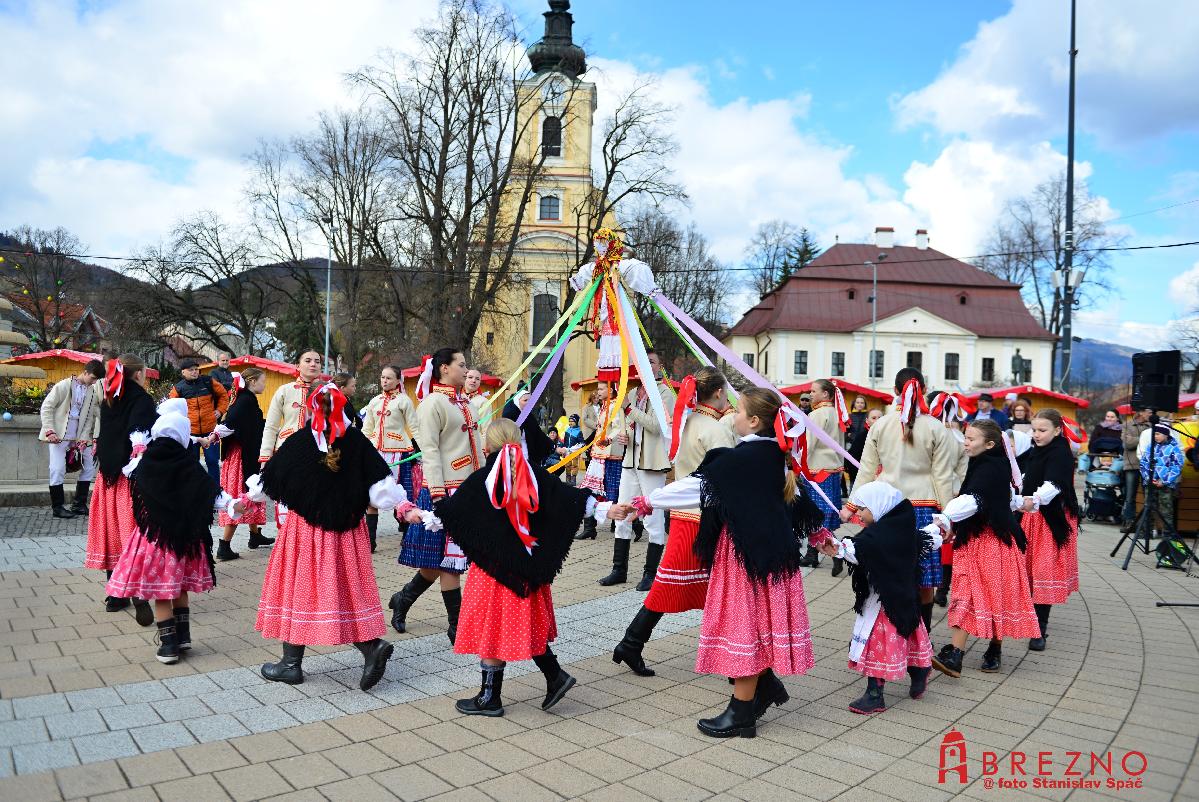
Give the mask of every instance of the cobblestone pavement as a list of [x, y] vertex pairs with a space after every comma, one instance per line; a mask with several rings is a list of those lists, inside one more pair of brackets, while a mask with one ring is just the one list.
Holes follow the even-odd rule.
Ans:
[[[693, 673], [698, 613], [665, 617], [645, 652], [659, 676], [640, 679], [612, 663], [608, 652], [644, 597], [626, 585], [611, 592], [594, 584], [610, 562], [611, 537], [578, 543], [554, 589], [561, 634], [556, 650], [580, 683], [551, 713], [538, 709], [544, 681], [529, 665], [512, 665], [505, 685], [506, 717], [482, 720], [459, 716], [451, 703], [478, 685], [475, 661], [449, 651], [441, 600], [431, 591], [415, 606], [384, 680], [369, 694], [356, 690], [361, 656], [343, 648], [310, 649], [304, 685], [292, 687], [262, 682], [256, 667], [278, 650], [252, 630], [266, 550], [242, 550], [243, 559], [218, 565], [218, 588], [193, 601], [193, 651], [177, 666], [162, 666], [153, 659], [152, 630], [139, 627], [126, 612], [107, 615], [100, 607], [102, 572], [80, 570], [83, 528], [78, 521], [54, 521], [44, 510], [0, 509], [0, 711], [0, 799], [118, 798], [465, 799], [910, 799], [1047, 797], [1138, 799], [1198, 798], [1199, 682], [1198, 609], [1154, 607], [1155, 600], [1199, 602], [1199, 579], [1157, 570], [1139, 552], [1127, 574], [1108, 557], [1115, 529], [1090, 524], [1081, 537], [1082, 593], [1054, 612], [1047, 652], [1030, 653], [1023, 642], [1006, 645], [1002, 672], [990, 676], [976, 671], [983, 646], [972, 644], [962, 680], [935, 676], [923, 701], [909, 700], [904, 682], [887, 686], [888, 712], [868, 718], [847, 712], [846, 704], [861, 693], [861, 678], [845, 669], [846, 644], [853, 620], [849, 582], [821, 568], [805, 578], [818, 664], [808, 675], [786, 679], [792, 701], [766, 714], [754, 740], [711, 741], [695, 731], [695, 719], [722, 706], [729, 692], [724, 680]], [[1064, 780], [1070, 751], [1105, 753], [1112, 750], [1117, 764], [1128, 749], [1146, 755], [1141, 788], [1084, 790], [1033, 788], [1038, 752], [1052, 752], [1054, 778]], [[952, 726], [967, 740], [968, 784], [938, 782], [939, 745]], [[384, 598], [412, 573], [393, 562], [399, 543], [394, 523], [385, 520], [375, 565]], [[994, 777], [983, 776], [982, 753], [996, 752], [1002, 770]], [[1023, 791], [1003, 791], [985, 785], [999, 778], [1029, 783]], [[1025, 778], [1010, 771], [1010, 754], [1029, 754]], [[932, 638], [938, 646], [948, 635], [941, 619]], [[639, 566], [645, 544], [636, 545], [632, 562]]]

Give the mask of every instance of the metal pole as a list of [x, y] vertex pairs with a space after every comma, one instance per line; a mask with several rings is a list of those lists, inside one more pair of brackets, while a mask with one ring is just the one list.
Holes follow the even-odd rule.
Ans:
[[1072, 308], [1074, 300], [1074, 289], [1071, 283], [1074, 246], [1074, 232], [1073, 215], [1074, 211], [1075, 111], [1075, 63], [1077, 52], [1075, 44], [1075, 12], [1076, 0], [1071, 0], [1069, 89], [1068, 94], [1068, 125], [1066, 190], [1066, 210], [1063, 276], [1062, 359], [1062, 371], [1059, 388], [1063, 392], [1068, 392], [1068, 382], [1072, 357]]
[[871, 389], [875, 387], [878, 372], [875, 363], [875, 355], [877, 350], [877, 265], [871, 261], [866, 261], [866, 265], [872, 268], [873, 273], [871, 302], [872, 310], [872, 334], [871, 349], [868, 359], [868, 372]]
[[328, 233], [327, 251], [326, 291], [325, 312], [325, 322], [324, 355], [323, 368], [325, 372], [332, 374], [329, 364], [331, 301], [331, 242], [332, 232], [331, 227]]

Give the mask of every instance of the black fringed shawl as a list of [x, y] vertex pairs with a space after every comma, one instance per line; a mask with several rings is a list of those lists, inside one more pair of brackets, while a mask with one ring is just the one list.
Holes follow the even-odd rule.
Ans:
[[705, 566], [712, 565], [721, 533], [727, 527], [738, 561], [750, 578], [765, 582], [786, 577], [800, 569], [807, 537], [821, 526], [823, 516], [804, 488], [798, 490], [795, 500], [789, 504], [783, 498], [785, 467], [785, 455], [773, 440], [753, 440], [740, 443], [734, 448], [711, 449], [695, 473], [701, 480], [701, 520], [693, 551]]
[[331, 532], [343, 532], [355, 529], [362, 521], [369, 503], [369, 487], [391, 474], [387, 464], [359, 429], [351, 427], [330, 446], [340, 454], [337, 472], [331, 471], [326, 464], [326, 455], [318, 449], [310, 425], [288, 437], [262, 469], [262, 486], [267, 496], [286, 505], [290, 512], [297, 513], [311, 525]]
[[100, 417], [100, 427], [97, 446], [97, 456], [100, 473], [109, 486], [120, 478], [122, 469], [127, 465], [131, 457], [132, 445], [129, 438], [132, 432], [143, 431], [148, 435], [157, 417], [156, 405], [145, 389], [132, 380], [126, 378], [121, 396], [114, 400], [111, 406], [105, 400], [101, 402]]
[[160, 437], [151, 441], [132, 475], [131, 492], [134, 516], [139, 529], [149, 542], [154, 543], [182, 559], [206, 556], [212, 569], [212, 539], [209, 527], [213, 521], [214, 503], [221, 489], [200, 465], [194, 453], [170, 438]]
[[1074, 485], [1074, 457], [1069, 444], [1064, 436], [1059, 435], [1044, 447], [1034, 446], [1025, 455], [1022, 495], [1030, 496], [1046, 481], [1053, 483], [1062, 491], [1048, 504], [1040, 506], [1040, 511], [1051, 531], [1056, 545], [1060, 548], [1067, 544], [1070, 536], [1070, 525], [1066, 516], [1067, 511], [1077, 520], [1080, 512]]
[[960, 491], [961, 495], [973, 495], [978, 503], [978, 511], [968, 519], [953, 524], [955, 546], [963, 545], [988, 526], [1003, 543], [1010, 545], [1014, 542], [1022, 552], [1026, 550], [1026, 537], [1010, 507], [1012, 487], [1012, 478], [1010, 466], [1002, 445], [997, 444], [978, 456], [970, 458], [965, 478]]
[[238, 392], [222, 422], [235, 433], [221, 441], [226, 444], [234, 443], [239, 445], [243, 482], [259, 471], [259, 456], [264, 428], [264, 418], [256, 396], [246, 388]]
[[551, 584], [563, 565], [586, 510], [589, 492], [568, 485], [530, 461], [538, 485], [539, 509], [529, 516], [530, 530], [538, 542], [530, 555], [515, 532], [504, 509], [493, 508], [485, 483], [497, 455], [489, 455], [485, 465], [468, 476], [454, 494], [435, 502], [434, 511], [470, 561], [521, 598], [525, 598], [540, 587]]
[[[860, 615], [872, 589], [878, 593], [884, 611], [901, 636], [906, 638], [914, 632], [921, 620], [915, 579], [918, 573], [920, 557], [926, 545], [925, 536], [918, 529], [913, 505], [905, 498], [880, 519], [866, 527], [852, 539], [857, 565], [850, 567], [851, 581], [855, 597], [854, 610]], [[931, 547], [931, 538], [927, 545]]]

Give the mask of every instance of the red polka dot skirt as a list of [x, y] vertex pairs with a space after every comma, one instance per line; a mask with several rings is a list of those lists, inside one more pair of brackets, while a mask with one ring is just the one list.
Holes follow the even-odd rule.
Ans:
[[908, 667], [927, 667], [931, 665], [932, 646], [923, 622], [919, 622], [918, 627], [908, 638], [903, 638], [884, 612], [880, 610], [860, 660], [848, 662], [848, 667], [868, 677], [892, 681], [905, 678]]
[[1078, 545], [1078, 521], [1067, 514], [1067, 521], [1070, 527], [1070, 536], [1066, 544], [1059, 548], [1043, 515], [1039, 511], [1023, 515], [1022, 525], [1028, 540], [1026, 556], [1031, 583], [1033, 604], [1064, 604], [1068, 599], [1069, 595], [1079, 590]]
[[[243, 475], [240, 444], [232, 444], [224, 450], [220, 476], [220, 483], [223, 490], [234, 498], [240, 497], [246, 490]], [[254, 502], [246, 501], [247, 510], [243, 516], [236, 520], [229, 517], [223, 508], [219, 513], [218, 522], [220, 526], [243, 524], [254, 526], [262, 526], [266, 524], [266, 502]]]
[[91, 497], [84, 567], [105, 570], [115, 569], [126, 544], [136, 527], [132, 507], [129, 480], [122, 474], [115, 483], [109, 484], [101, 475], [96, 483]]
[[475, 654], [481, 658], [514, 661], [528, 660], [545, 653], [548, 644], [556, 639], [557, 632], [550, 585], [546, 585], [536, 590], [526, 598], [521, 598], [476, 565], [472, 565], [467, 572], [454, 651], [460, 654]]
[[106, 587], [107, 594], [117, 598], [139, 598], [149, 600], [173, 600], [183, 592], [193, 593], [209, 591], [215, 585], [207, 555], [202, 553], [194, 557], [182, 558], [148, 540], [139, 529], [135, 529]]
[[1040, 629], [1033, 605], [1024, 555], [1015, 544], [1006, 545], [987, 527], [964, 544], [955, 546], [950, 594], [951, 598], [947, 613], [948, 623], [980, 638], [997, 639], [1023, 639], [1040, 637]]

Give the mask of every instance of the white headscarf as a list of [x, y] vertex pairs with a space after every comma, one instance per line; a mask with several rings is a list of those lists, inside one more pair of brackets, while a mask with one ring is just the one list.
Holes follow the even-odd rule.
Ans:
[[904, 499], [903, 494], [897, 489], [885, 481], [873, 481], [860, 486], [854, 489], [850, 497], [850, 502], [856, 506], [868, 509], [875, 520], [879, 520]]
[[1010, 436], [1015, 456], [1019, 457], [1031, 448], [1033, 444], [1032, 437], [1028, 433], [1013, 429], [1004, 433]]
[[171, 439], [186, 447], [190, 444], [191, 425], [188, 415], [187, 402], [180, 398], [172, 398], [162, 402], [157, 409], [159, 417], [153, 425], [151, 431], [151, 439], [163, 437]]

